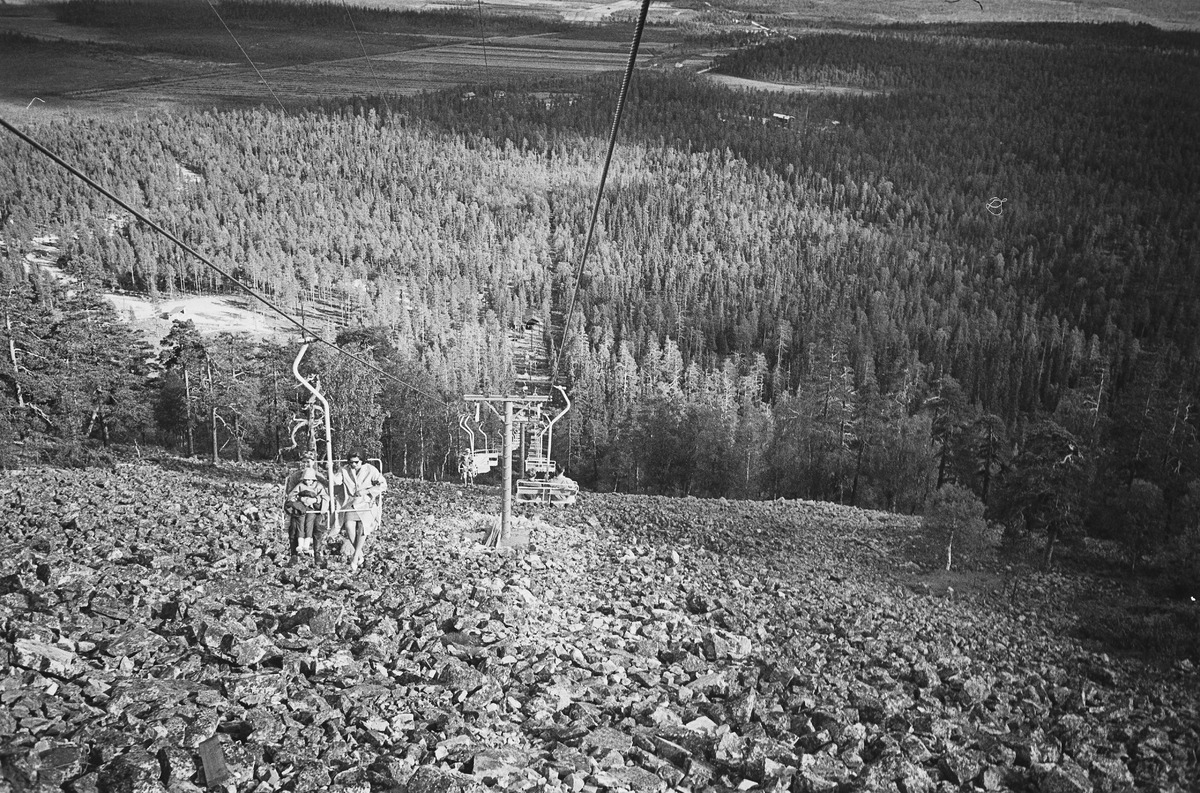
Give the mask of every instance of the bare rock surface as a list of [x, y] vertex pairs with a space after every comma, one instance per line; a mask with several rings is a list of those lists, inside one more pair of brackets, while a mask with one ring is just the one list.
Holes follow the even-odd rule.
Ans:
[[575, 507], [519, 517], [531, 540], [526, 547], [489, 549], [476, 542], [500, 498], [490, 489], [395, 480], [362, 570], [353, 575], [334, 552], [330, 568], [288, 567], [279, 509], [281, 476], [177, 462], [75, 471], [44, 469], [9, 472], [0, 481], [0, 778], [0, 790], [135, 791], [412, 791], [849, 791], [1188, 791], [1200, 787], [1198, 677], [1189, 667], [1163, 669], [1091, 652], [1072, 640], [1059, 619], [1024, 602], [947, 598], [915, 592], [893, 579], [894, 551], [914, 529], [912, 519], [808, 502], [735, 502], [583, 494]]

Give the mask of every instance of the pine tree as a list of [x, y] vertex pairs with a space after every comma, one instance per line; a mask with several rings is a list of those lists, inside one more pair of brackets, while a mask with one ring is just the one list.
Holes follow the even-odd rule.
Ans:
[[944, 569], [950, 572], [956, 565], [960, 569], [979, 562], [986, 543], [987, 526], [984, 517], [984, 504], [969, 490], [953, 483], [938, 488], [926, 509], [922, 526], [927, 536], [935, 541], [945, 561]]
[[160, 427], [169, 432], [182, 433], [186, 440], [188, 457], [196, 456], [195, 434], [197, 421], [196, 416], [201, 404], [201, 384], [202, 370], [208, 354], [206, 347], [192, 320], [175, 320], [171, 329], [160, 343], [159, 362], [168, 375], [161, 393], [158, 414]]
[[74, 448], [93, 438], [104, 444], [144, 440], [149, 421], [148, 405], [152, 401], [148, 345], [117, 317], [111, 305], [84, 284], [67, 291], [55, 285], [12, 284], [5, 309], [8, 350], [10, 397], [24, 419], [36, 417], [41, 430]]
[[1041, 420], [1028, 429], [1012, 466], [1005, 474], [995, 506], [996, 514], [1010, 526], [1044, 534], [1046, 538], [1043, 563], [1047, 567], [1051, 564], [1056, 546], [1060, 540], [1077, 535], [1082, 529], [1087, 502], [1088, 483], [1094, 472], [1094, 464], [1076, 437], [1051, 420]]

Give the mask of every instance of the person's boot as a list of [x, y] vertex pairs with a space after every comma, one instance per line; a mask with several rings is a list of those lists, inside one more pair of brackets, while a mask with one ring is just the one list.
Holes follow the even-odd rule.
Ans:
[[315, 530], [310, 542], [314, 559], [314, 565], [327, 570], [328, 564], [326, 558], [327, 549], [325, 539], [325, 533], [319, 525]]
[[325, 559], [329, 549], [325, 544], [325, 534], [323, 530], [318, 527], [312, 534], [312, 558], [313, 564], [325, 567], [329, 566], [328, 560]]

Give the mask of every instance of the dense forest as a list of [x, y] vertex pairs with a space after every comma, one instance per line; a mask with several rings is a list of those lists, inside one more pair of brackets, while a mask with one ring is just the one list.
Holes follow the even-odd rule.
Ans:
[[[443, 401], [386, 381], [327, 373], [324, 382], [347, 386], [334, 404], [362, 415], [346, 428], [405, 475], [454, 476], [459, 439], [454, 418], [462, 393], [506, 391], [513, 372], [505, 333], [534, 312], [559, 329], [574, 407], [555, 445], [575, 477], [591, 488], [707, 496], [800, 497], [917, 513], [943, 484], [968, 487], [996, 520], [1058, 539], [1087, 533], [1126, 540], [1134, 563], [1151, 551], [1195, 554], [1200, 547], [1200, 294], [1200, 95], [1200, 36], [1126, 26], [991, 25], [893, 28], [781, 38], [722, 58], [716, 70], [742, 77], [856, 90], [786, 94], [727, 90], [696, 75], [638, 74], [601, 213], [599, 241], [581, 282], [581, 306], [563, 333], [562, 310], [583, 240], [616, 90], [616, 78], [475, 87], [408, 98], [362, 98], [290, 111], [221, 111], [45, 124], [33, 131], [50, 147], [290, 310], [311, 294], [337, 295], [357, 306], [358, 323], [340, 338]], [[233, 287], [12, 139], [0, 141], [0, 219], [7, 250], [8, 365], [2, 373], [8, 430], [17, 440], [47, 433], [78, 441], [155, 442], [276, 454], [294, 410], [289, 346], [204, 338], [179, 325], [150, 368], [138, 356], [95, 359], [98, 380], [67, 405], [60, 362], [83, 360], [101, 321], [121, 331], [84, 284], [162, 295]], [[20, 253], [45, 232], [68, 241], [60, 264], [80, 281], [70, 294], [24, 271]], [[82, 329], [71, 317], [86, 310], [97, 322]]]

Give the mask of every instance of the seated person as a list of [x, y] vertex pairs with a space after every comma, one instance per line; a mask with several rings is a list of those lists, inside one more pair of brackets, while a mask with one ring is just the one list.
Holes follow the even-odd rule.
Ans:
[[318, 458], [317, 453], [313, 451], [306, 451], [301, 455], [300, 462], [300, 467], [290, 472], [285, 482], [285, 493], [290, 492], [299, 482], [301, 477], [306, 469], [312, 469], [317, 472], [318, 481], [325, 482], [326, 478], [323, 471], [319, 470], [321, 468]]
[[339, 488], [339, 508], [342, 523], [346, 528], [349, 539], [353, 546], [351, 570], [356, 572], [362, 564], [366, 536], [375, 529], [381, 518], [382, 511], [381, 498], [388, 485], [379, 470], [365, 460], [360, 452], [351, 452], [346, 455], [346, 463], [334, 472], [334, 485]]
[[324, 483], [319, 480], [314, 467], [307, 466], [300, 471], [295, 485], [285, 493], [285, 510], [289, 516], [289, 564], [294, 566], [300, 554], [312, 555], [317, 564], [323, 563], [323, 550], [329, 503], [328, 491]]
[[579, 488], [577, 483], [572, 479], [566, 475], [562, 468], [558, 467], [554, 476], [550, 479], [550, 483], [563, 490], [573, 492], [577, 492]]

